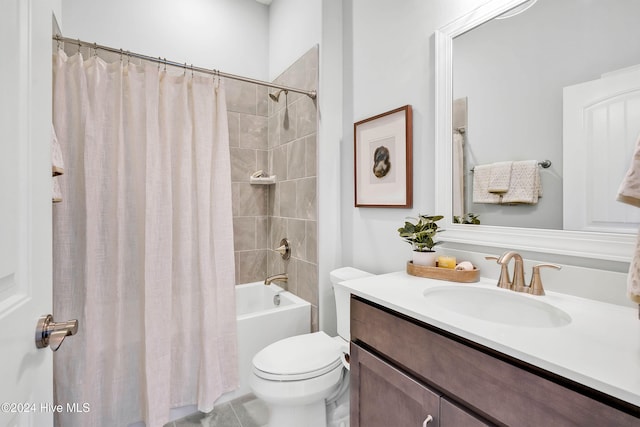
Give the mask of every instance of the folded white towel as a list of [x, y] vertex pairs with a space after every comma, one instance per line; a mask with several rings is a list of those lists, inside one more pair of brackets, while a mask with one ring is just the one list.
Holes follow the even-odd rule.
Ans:
[[509, 190], [511, 178], [512, 166], [513, 162], [509, 161], [499, 162], [491, 164], [489, 181], [487, 190], [491, 193], [505, 193]]
[[501, 203], [502, 195], [498, 193], [490, 193], [488, 190], [492, 166], [491, 163], [487, 165], [476, 165], [473, 170], [473, 203], [478, 203], [497, 204]]
[[[618, 201], [635, 206], [640, 207], [640, 136], [636, 143], [636, 147], [631, 162], [630, 166], [620, 186], [617, 197]], [[627, 279], [627, 292], [630, 299], [640, 305], [640, 230], [636, 242], [635, 251], [630, 266]]]
[[536, 204], [539, 198], [542, 194], [542, 190], [539, 169], [537, 160], [514, 161], [511, 170], [511, 177], [509, 189], [503, 196], [502, 203], [507, 204]]

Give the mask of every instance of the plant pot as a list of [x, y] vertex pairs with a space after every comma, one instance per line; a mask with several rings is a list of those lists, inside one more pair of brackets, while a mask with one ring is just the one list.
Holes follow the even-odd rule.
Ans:
[[436, 267], [436, 262], [437, 257], [435, 251], [427, 251], [423, 252], [417, 251], [412, 251], [413, 256], [412, 259], [414, 265], [418, 265]]

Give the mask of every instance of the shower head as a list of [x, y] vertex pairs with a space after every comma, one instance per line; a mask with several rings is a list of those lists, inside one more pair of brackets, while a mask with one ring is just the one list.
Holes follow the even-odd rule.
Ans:
[[280, 94], [284, 91], [285, 95], [287, 95], [288, 91], [283, 89], [281, 89], [273, 93], [269, 93], [269, 96], [273, 101], [278, 102]]

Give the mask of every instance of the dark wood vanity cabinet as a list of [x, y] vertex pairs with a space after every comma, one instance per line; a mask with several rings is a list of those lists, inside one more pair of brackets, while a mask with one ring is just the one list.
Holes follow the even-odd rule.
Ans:
[[452, 427], [485, 427], [491, 425], [481, 421], [468, 412], [455, 405], [438, 393], [356, 344], [351, 345], [351, 409], [351, 427], [401, 426]]
[[[504, 355], [361, 299], [352, 296], [351, 310], [351, 427], [426, 427], [541, 426], [575, 426], [640, 427], [640, 409]], [[430, 414], [433, 420], [424, 424]]]

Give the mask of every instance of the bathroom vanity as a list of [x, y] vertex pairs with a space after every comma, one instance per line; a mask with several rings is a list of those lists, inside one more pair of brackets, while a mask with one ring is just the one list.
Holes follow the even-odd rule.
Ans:
[[[540, 326], [510, 324], [509, 319], [502, 321], [480, 319], [428, 304], [425, 295], [448, 286], [460, 286], [446, 282], [408, 276], [403, 272], [343, 283], [351, 292], [351, 427], [402, 426], [446, 426], [466, 427], [502, 425], [511, 426], [640, 426], [640, 323], [634, 310], [558, 294], [541, 297], [521, 296], [537, 303], [548, 304], [568, 315], [568, 321]], [[496, 283], [482, 282], [477, 285], [467, 285], [491, 293]]]

